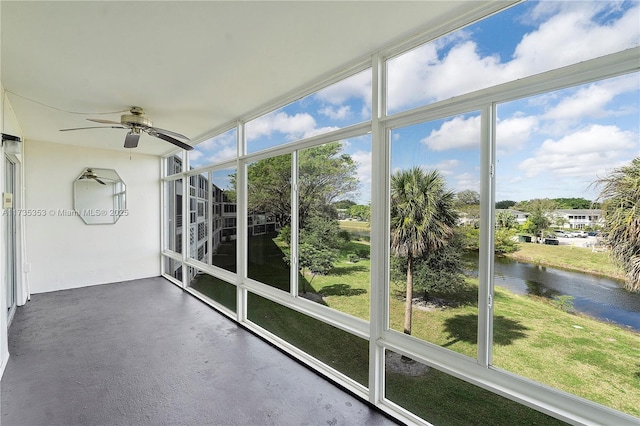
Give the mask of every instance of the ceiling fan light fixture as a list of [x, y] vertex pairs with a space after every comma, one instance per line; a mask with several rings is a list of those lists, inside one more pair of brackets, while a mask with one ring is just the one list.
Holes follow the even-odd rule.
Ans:
[[160, 128], [154, 127], [152, 120], [146, 117], [142, 108], [133, 106], [130, 110], [130, 114], [121, 115], [121, 121], [117, 122], [109, 120], [97, 119], [86, 119], [90, 121], [108, 125], [108, 127], [87, 127], [81, 128], [61, 129], [61, 131], [81, 130], [95, 128], [109, 128], [130, 129], [125, 139], [124, 148], [133, 148], [137, 147], [141, 133], [144, 132], [154, 137], [161, 139], [181, 148], [187, 150], [193, 150], [193, 147], [181, 141], [180, 138], [189, 142], [189, 138], [181, 134]]
[[139, 128], [132, 128], [130, 132], [126, 135], [124, 145], [125, 148], [136, 148], [138, 145], [139, 140], [140, 136], [141, 133]]

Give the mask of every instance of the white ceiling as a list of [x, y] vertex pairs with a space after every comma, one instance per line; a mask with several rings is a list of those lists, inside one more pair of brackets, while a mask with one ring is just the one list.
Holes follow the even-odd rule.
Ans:
[[[156, 126], [182, 133], [197, 141], [213, 129], [344, 67], [398, 41], [408, 38], [471, 10], [486, 7], [486, 1], [372, 1], [296, 1], [292, 2], [150, 1], [125, 2], [111, 1], [16, 1], [1, 1], [1, 78], [26, 139], [122, 150], [126, 130], [103, 129], [62, 132], [58, 129], [90, 126], [87, 117], [119, 121], [119, 115], [81, 115], [55, 110], [40, 103], [63, 110], [91, 113], [117, 111], [136, 105], [143, 108]], [[160, 155], [172, 151], [172, 144], [144, 135], [136, 152]]]

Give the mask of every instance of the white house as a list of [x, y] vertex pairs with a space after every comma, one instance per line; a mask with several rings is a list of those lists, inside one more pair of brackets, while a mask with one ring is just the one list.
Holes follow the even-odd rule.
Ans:
[[583, 229], [587, 227], [591, 228], [601, 226], [605, 223], [602, 217], [602, 211], [599, 209], [559, 209], [551, 213], [555, 224], [563, 228], [576, 229]]

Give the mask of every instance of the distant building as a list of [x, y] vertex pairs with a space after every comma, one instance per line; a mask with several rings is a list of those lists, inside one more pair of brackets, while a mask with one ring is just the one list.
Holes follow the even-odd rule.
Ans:
[[[557, 228], [574, 229], [584, 229], [588, 227], [592, 228], [596, 227], [603, 226], [604, 222], [602, 216], [602, 211], [599, 209], [558, 209], [548, 214], [552, 226]], [[530, 213], [512, 209], [495, 209], [496, 216], [501, 212], [507, 212], [515, 216], [518, 225], [524, 224], [530, 215]]]
[[[237, 205], [235, 201], [230, 200], [225, 191], [210, 183], [207, 177], [201, 174], [189, 176], [189, 230], [188, 257], [211, 265], [211, 256], [216, 253], [221, 243], [227, 241], [235, 240], [237, 233]], [[169, 216], [175, 216], [175, 224], [167, 229], [168, 247], [174, 247], [178, 253], [181, 249], [185, 225], [182, 212], [182, 185], [176, 182], [176, 185], [169, 185], [165, 194], [167, 207], [170, 211]], [[280, 226], [274, 215], [261, 212], [253, 212], [248, 215], [248, 235], [252, 236], [264, 234], [279, 230]], [[180, 173], [182, 169], [182, 161], [178, 156], [167, 157], [167, 172], [172, 173]], [[173, 270], [168, 272], [173, 276], [180, 279], [182, 273], [180, 263], [176, 261]], [[209, 210], [209, 198], [211, 202], [211, 210]]]
[[602, 210], [598, 209], [557, 209], [552, 214], [555, 220], [553, 224], [560, 228], [577, 229], [584, 229], [588, 227], [604, 226], [604, 221], [602, 218]]

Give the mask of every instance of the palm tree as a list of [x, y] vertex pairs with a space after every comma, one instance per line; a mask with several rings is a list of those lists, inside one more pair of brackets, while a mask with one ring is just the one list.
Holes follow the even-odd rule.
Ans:
[[603, 187], [596, 201], [602, 201], [603, 218], [605, 222], [603, 233], [604, 238], [611, 247], [611, 255], [614, 259], [624, 270], [626, 274], [625, 288], [633, 292], [640, 292], [640, 157], [636, 157], [629, 165], [613, 170], [608, 176], [599, 179], [593, 184]]
[[498, 228], [504, 228], [509, 229], [513, 228], [517, 226], [517, 219], [515, 215], [508, 211], [504, 210], [497, 213], [496, 218], [496, 224]]
[[404, 330], [404, 334], [411, 334], [413, 283], [414, 261], [447, 244], [454, 234], [454, 229], [458, 216], [454, 208], [455, 194], [445, 189], [445, 181], [437, 170], [423, 171], [419, 166], [410, 169], [398, 171], [391, 176], [391, 249], [392, 253], [405, 261], [407, 273]]

